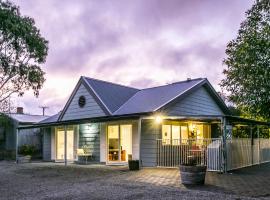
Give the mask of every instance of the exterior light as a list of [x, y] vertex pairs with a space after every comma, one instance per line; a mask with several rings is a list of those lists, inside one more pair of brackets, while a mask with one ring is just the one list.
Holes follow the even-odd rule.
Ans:
[[162, 116], [159, 115], [155, 117], [155, 121], [158, 125], [159, 124], [161, 123], [163, 119], [162, 120]]

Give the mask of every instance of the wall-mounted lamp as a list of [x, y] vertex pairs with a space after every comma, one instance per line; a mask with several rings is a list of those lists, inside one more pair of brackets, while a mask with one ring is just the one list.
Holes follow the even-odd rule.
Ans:
[[155, 117], [155, 122], [158, 124], [160, 124], [163, 120], [162, 116], [158, 115], [156, 116]]

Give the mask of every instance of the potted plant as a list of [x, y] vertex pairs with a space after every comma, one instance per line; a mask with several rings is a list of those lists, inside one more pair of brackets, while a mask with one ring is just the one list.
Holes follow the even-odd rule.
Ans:
[[139, 170], [140, 168], [139, 164], [139, 160], [128, 160], [129, 170], [133, 170], [131, 171], [135, 170]]
[[140, 165], [139, 160], [134, 160], [132, 159], [132, 155], [130, 154], [128, 154], [128, 162], [129, 170], [133, 171], [134, 170], [139, 170], [140, 169]]
[[202, 157], [201, 153], [197, 154], [188, 155], [185, 163], [181, 163], [179, 167], [180, 171], [181, 183], [185, 185], [200, 185], [204, 184], [205, 180], [206, 171], [207, 167], [205, 165], [201, 164], [202, 158]]
[[33, 145], [22, 145], [19, 149], [19, 156], [17, 162], [22, 163], [26, 163], [30, 162], [30, 161], [32, 157], [37, 151], [36, 147]]

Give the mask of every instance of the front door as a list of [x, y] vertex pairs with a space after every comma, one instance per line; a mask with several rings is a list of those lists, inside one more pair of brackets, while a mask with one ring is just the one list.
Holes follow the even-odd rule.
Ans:
[[128, 157], [132, 155], [132, 125], [128, 124], [124, 124], [126, 125], [110, 125], [108, 126], [108, 130], [107, 139], [108, 137], [107, 143], [108, 149], [107, 160], [109, 163], [118, 162], [126, 162], [128, 161]]
[[[56, 160], [60, 161], [65, 159], [65, 138], [64, 129], [58, 129], [56, 133]], [[67, 130], [67, 160], [73, 160], [74, 158], [74, 130]]]

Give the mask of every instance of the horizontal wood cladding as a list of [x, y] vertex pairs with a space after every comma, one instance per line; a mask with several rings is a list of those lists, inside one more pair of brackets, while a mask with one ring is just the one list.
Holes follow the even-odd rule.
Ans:
[[141, 156], [142, 166], [147, 167], [153, 167], [157, 165], [156, 159], [157, 157], [157, 141], [156, 139], [160, 138], [160, 125], [156, 124], [153, 120], [142, 120], [141, 129], [141, 153], [140, 151]]
[[[92, 123], [90, 124], [83, 124], [79, 125], [79, 148], [86, 147], [89, 151], [89, 152], [93, 154], [93, 156], [92, 161], [96, 161], [99, 162], [100, 160], [100, 127], [98, 123]], [[84, 158], [80, 158], [78, 159], [82, 159]]]
[[43, 160], [46, 161], [51, 161], [51, 133], [52, 129], [50, 128], [44, 128], [43, 130], [42, 128], [43, 136]]
[[[107, 116], [99, 105], [94, 98], [85, 87], [83, 84], [81, 84], [75, 94], [73, 98], [67, 108], [63, 116], [62, 120], [69, 120], [87, 118], [96, 117]], [[78, 102], [80, 97], [80, 96], [84, 96], [86, 100], [85, 105], [82, 107], [80, 107]]]
[[184, 98], [173, 104], [164, 110], [165, 113], [170, 116], [174, 116], [193, 115], [222, 115], [224, 114], [219, 106], [208, 92], [205, 87], [201, 87]]

